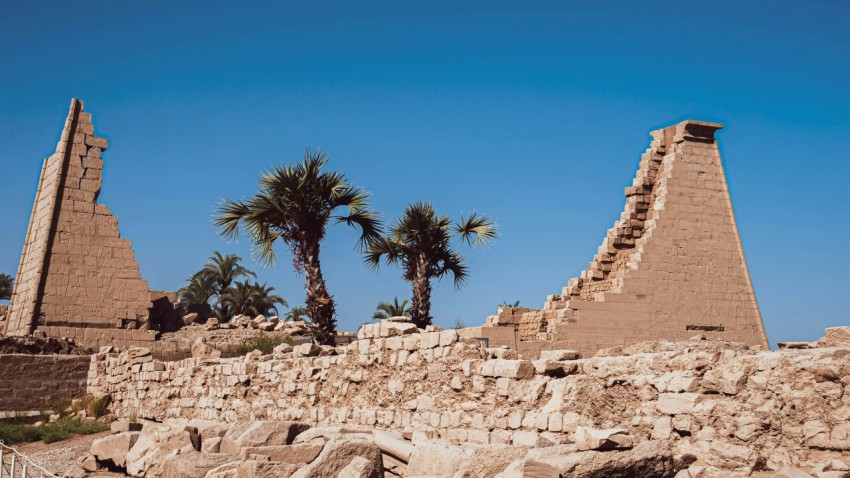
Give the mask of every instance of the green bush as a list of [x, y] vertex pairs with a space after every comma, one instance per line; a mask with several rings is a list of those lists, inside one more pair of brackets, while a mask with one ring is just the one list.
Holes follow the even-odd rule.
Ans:
[[259, 350], [263, 355], [271, 354], [274, 348], [279, 345], [284, 344], [294, 345], [296, 343], [289, 337], [271, 337], [261, 332], [258, 336], [226, 351], [222, 355], [226, 357], [234, 357], [246, 355], [254, 350]]
[[[96, 397], [94, 395], [88, 394], [78, 401], [76, 401], [71, 409], [75, 412], [85, 410], [87, 416], [97, 418], [99, 418], [108, 412], [108, 406], [110, 402], [110, 396]], [[60, 414], [64, 414], [64, 412], [59, 412]]]
[[50, 443], [67, 439], [73, 435], [98, 433], [109, 429], [111, 425], [102, 423], [84, 423], [79, 418], [66, 416], [53, 423], [45, 423], [38, 427], [25, 423], [19, 419], [4, 422], [0, 422], [0, 440], [7, 444], [13, 444], [31, 442], [41, 440], [46, 443]]

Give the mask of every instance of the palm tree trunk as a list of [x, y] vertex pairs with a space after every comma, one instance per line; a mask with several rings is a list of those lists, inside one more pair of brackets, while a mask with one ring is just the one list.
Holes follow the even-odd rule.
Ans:
[[336, 324], [335, 315], [335, 305], [333, 299], [329, 294], [322, 273], [319, 258], [320, 248], [318, 242], [305, 242], [302, 246], [304, 268], [306, 279], [306, 300], [307, 312], [313, 324], [313, 331], [314, 339], [321, 345], [334, 345], [335, 328]]
[[412, 320], [415, 325], [420, 328], [424, 328], [432, 323], [430, 312], [431, 303], [430, 299], [431, 293], [431, 286], [430, 279], [427, 274], [427, 263], [424, 256], [420, 255], [417, 261], [414, 277], [412, 284]]

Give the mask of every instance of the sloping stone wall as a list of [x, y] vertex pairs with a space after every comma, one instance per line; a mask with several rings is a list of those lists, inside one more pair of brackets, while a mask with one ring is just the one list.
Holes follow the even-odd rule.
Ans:
[[[513, 319], [518, 349], [532, 355], [542, 349], [565, 347], [577, 350], [590, 357], [600, 349], [659, 339], [682, 340], [699, 333], [713, 338], [769, 347], [743, 252], [715, 134], [723, 125], [689, 120], [651, 133], [652, 141], [642, 157], [633, 184], [625, 189], [626, 205], [586, 269], [577, 277], [569, 280], [561, 294], [548, 296], [543, 310], [525, 310], [520, 319]], [[501, 310], [499, 315], [491, 317], [481, 331], [484, 338], [494, 336], [492, 329], [502, 325], [506, 318]]]
[[70, 355], [49, 355], [3, 354], [0, 358], [0, 411], [51, 411], [61, 400], [69, 400], [82, 397], [86, 393], [87, 377], [89, 372], [91, 360], [90, 356]]
[[850, 454], [850, 348], [757, 352], [743, 345], [712, 341], [693, 341], [641, 344], [617, 352], [630, 355], [571, 360], [511, 360], [512, 350], [485, 349], [474, 339], [459, 339], [455, 330], [395, 336], [382, 323], [348, 346], [321, 349], [305, 344], [288, 353], [283, 347], [273, 355], [254, 354], [234, 359], [188, 359], [177, 362], [158, 362], [143, 350], [95, 356], [89, 376], [89, 392], [111, 395], [114, 414], [154, 419], [188, 418], [226, 421], [299, 420], [315, 425], [362, 425], [416, 435], [474, 443], [506, 443], [535, 446], [571, 442], [577, 425], [625, 429], [638, 442], [654, 439], [673, 439], [680, 454], [693, 451], [723, 469], [769, 463], [772, 469], [810, 459]]
[[[100, 154], [108, 147], [108, 139], [95, 136], [91, 115], [84, 112], [82, 101], [73, 98], [63, 131], [55, 153], [45, 159], [17, 275], [5, 332], [9, 335], [27, 335], [43, 327], [65, 328], [72, 332], [78, 329], [134, 330], [145, 327], [151, 302], [147, 282], [142, 279], [129, 240], [120, 237], [117, 220], [105, 205], [96, 202], [101, 188], [103, 161]], [[154, 340], [155, 331], [141, 331], [131, 337], [127, 334], [115, 333], [115, 337], [127, 340]], [[76, 338], [73, 332], [63, 336]]]

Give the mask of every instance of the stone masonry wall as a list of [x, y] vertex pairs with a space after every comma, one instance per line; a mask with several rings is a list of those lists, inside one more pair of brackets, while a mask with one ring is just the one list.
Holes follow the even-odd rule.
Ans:
[[[107, 139], [95, 136], [90, 114], [83, 112], [83, 103], [74, 98], [55, 154], [45, 159], [11, 301], [11, 308], [5, 332], [10, 335], [27, 335], [39, 329], [62, 328], [69, 332], [62, 335], [74, 338], [78, 329], [127, 330], [144, 328], [151, 305], [147, 282], [142, 279], [129, 240], [120, 237], [117, 220], [105, 205], [96, 202], [101, 188], [103, 161], [100, 154], [108, 147]], [[131, 337], [126, 333], [117, 332], [113, 336], [127, 340], [153, 340], [155, 331], [140, 331]]]
[[83, 397], [86, 392], [87, 377], [91, 361], [90, 356], [70, 355], [47, 355], [5, 354], [0, 356], [0, 411], [43, 411], [52, 410], [60, 401]]
[[475, 339], [459, 339], [456, 330], [395, 336], [386, 323], [362, 328], [359, 341], [335, 349], [303, 345], [290, 352], [283, 346], [271, 355], [252, 354], [232, 359], [193, 358], [175, 362], [158, 362], [143, 349], [94, 356], [89, 374], [89, 393], [111, 395], [114, 414], [159, 420], [181, 418], [225, 421], [300, 420], [314, 425], [363, 426], [399, 431], [410, 437], [438, 437], [459, 442], [541, 446], [574, 441], [573, 432], [578, 425], [600, 428], [622, 427], [638, 442], [654, 439], [671, 439], [682, 457], [691, 452], [724, 469], [767, 466], [771, 469], [850, 454], [850, 347], [786, 351], [754, 351], [741, 344], [713, 341], [651, 342], [616, 351], [624, 356], [601, 356], [577, 360], [558, 360], [557, 354], [536, 362], [510, 359], [517, 353], [506, 349], [485, 349]]
[[[525, 312], [519, 323], [529, 325], [517, 329], [517, 350], [535, 350], [564, 347], [578, 350], [585, 356], [591, 356], [600, 349], [659, 339], [681, 340], [700, 333], [718, 339], [736, 341], [767, 348], [768, 344], [743, 252], [715, 134], [723, 125], [688, 120], [651, 133], [651, 144], [642, 157], [633, 184], [625, 189], [626, 205], [620, 217], [608, 232], [592, 261], [579, 277], [570, 279], [560, 295], [549, 295], [543, 310]], [[485, 325], [481, 336], [490, 337], [490, 330]]]

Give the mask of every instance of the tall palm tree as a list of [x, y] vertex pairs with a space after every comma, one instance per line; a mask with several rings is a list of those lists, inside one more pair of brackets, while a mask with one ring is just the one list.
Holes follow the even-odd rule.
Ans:
[[377, 305], [376, 310], [372, 317], [373, 320], [383, 320], [397, 316], [407, 316], [411, 310], [408, 306], [409, 301], [405, 298], [400, 304], [397, 297], [394, 297], [392, 304], [385, 302], [381, 302]]
[[253, 283], [246, 281], [237, 281], [234, 285], [228, 288], [221, 297], [220, 301], [225, 305], [229, 306], [234, 313], [249, 315], [253, 317], [260, 315], [269, 315], [273, 309], [276, 315], [278, 311], [276, 304], [287, 306], [286, 300], [281, 296], [273, 294], [274, 287], [269, 287], [265, 284]]
[[10, 299], [13, 292], [14, 280], [13, 276], [3, 273], [0, 276], [0, 300]]
[[[250, 278], [248, 277], [256, 278], [256, 274], [240, 264], [241, 258], [235, 254], [222, 255], [219, 251], [215, 251], [214, 253], [204, 265], [203, 269], [199, 273], [207, 276], [212, 282], [215, 295], [221, 298], [226, 292], [234, 281], [239, 277]], [[231, 311], [228, 302], [218, 300], [218, 314], [221, 319], [226, 320], [230, 318]]]
[[[334, 301], [327, 288], [320, 266], [320, 248], [329, 223], [343, 223], [361, 228], [361, 236], [357, 246], [361, 249], [370, 241], [380, 236], [381, 228], [379, 215], [369, 210], [369, 194], [364, 190], [354, 186], [340, 173], [323, 171], [328, 159], [323, 151], [312, 153], [308, 148], [302, 162], [292, 165], [276, 166], [259, 177], [259, 190], [253, 197], [238, 201], [225, 200], [219, 210], [215, 223], [225, 238], [237, 238], [240, 223], [254, 245], [258, 259], [270, 265], [275, 261], [274, 245], [280, 240], [289, 248], [296, 273], [305, 273], [306, 305], [314, 340], [321, 344], [333, 344], [336, 322]], [[347, 215], [336, 215], [335, 211], [342, 207], [347, 208]]]
[[187, 285], [178, 290], [178, 302], [186, 306], [190, 304], [208, 304], [212, 297], [216, 295], [216, 292], [213, 278], [203, 270], [196, 273], [187, 279]]
[[296, 321], [303, 320], [307, 315], [307, 308], [300, 306], [296, 306], [289, 309], [283, 318], [287, 321]]
[[412, 284], [412, 320], [419, 328], [431, 324], [430, 307], [431, 279], [439, 280], [449, 274], [453, 276], [455, 287], [460, 287], [468, 276], [468, 270], [463, 257], [452, 248], [451, 241], [456, 238], [469, 245], [475, 244], [480, 245], [495, 239], [498, 235], [493, 221], [484, 216], [473, 213], [468, 217], [463, 217], [454, 225], [448, 216], [438, 216], [430, 203], [418, 202], [408, 206], [401, 217], [392, 224], [388, 234], [370, 242], [365, 255], [365, 262], [377, 270], [383, 256], [387, 265], [399, 265], [402, 269], [404, 279]]

